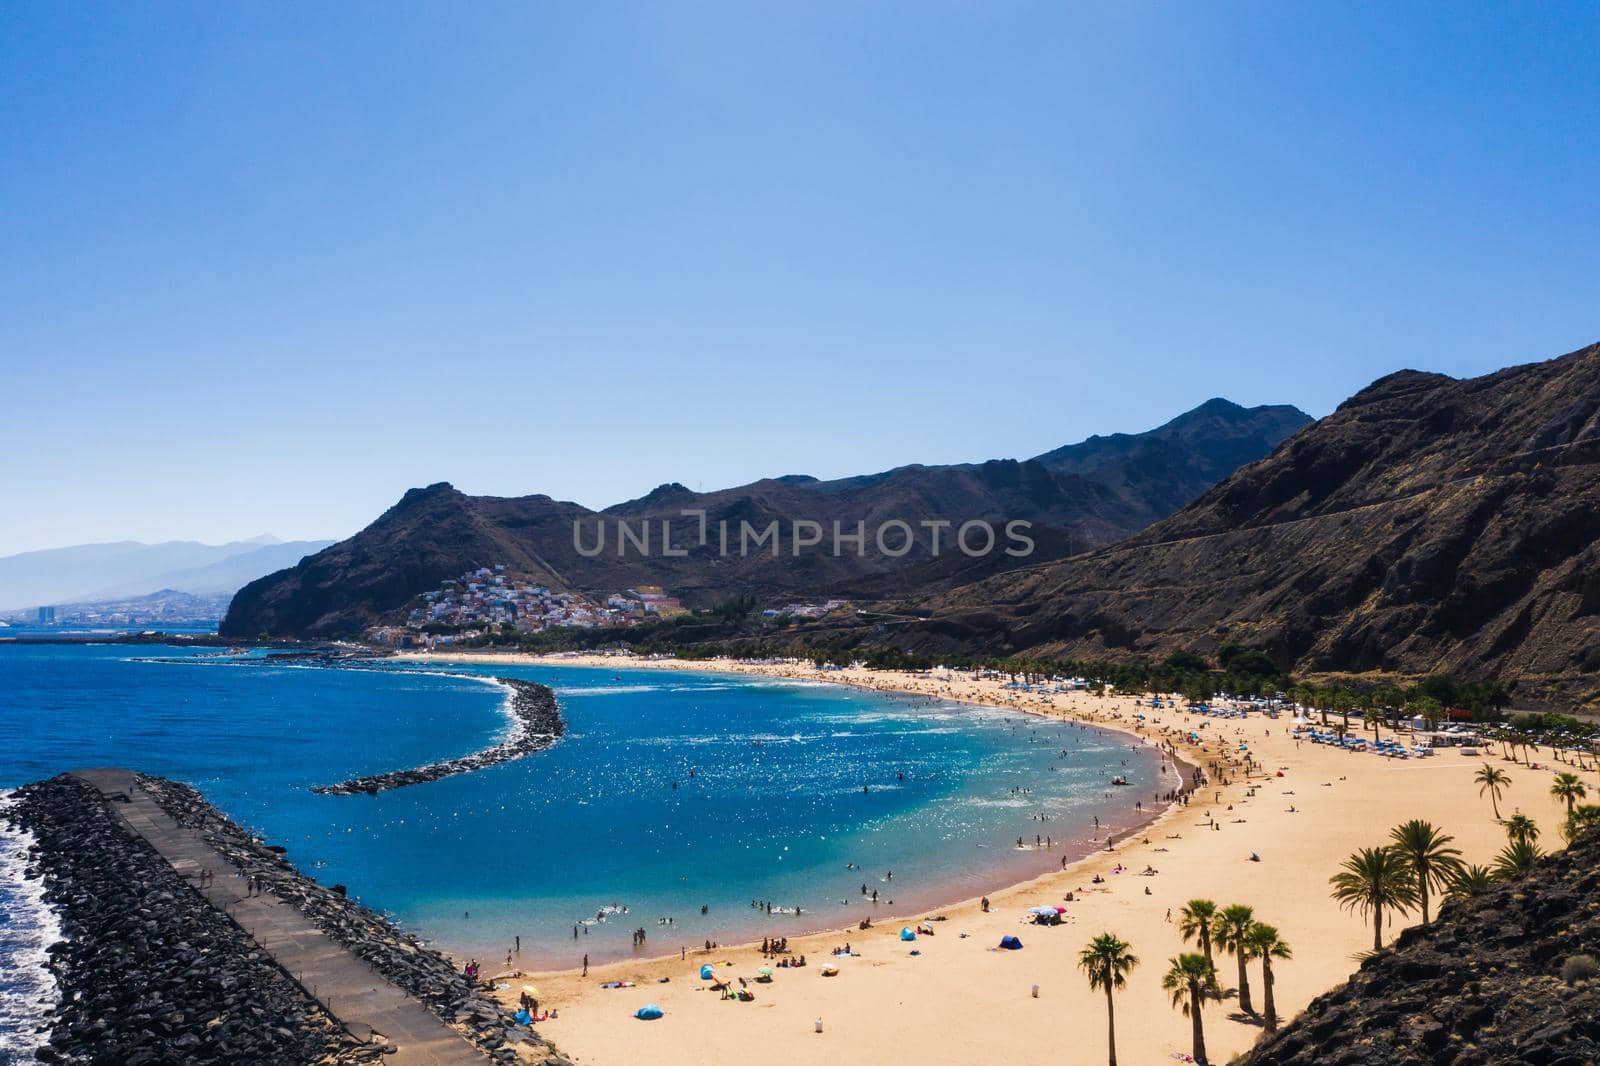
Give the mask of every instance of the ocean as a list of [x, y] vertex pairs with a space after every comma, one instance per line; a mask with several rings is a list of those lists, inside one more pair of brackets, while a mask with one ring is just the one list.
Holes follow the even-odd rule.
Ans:
[[[863, 917], [904, 914], [964, 898], [1049, 870], [1093, 848], [1094, 821], [1126, 828], [1138, 818], [1132, 806], [1170, 788], [1156, 751], [1122, 734], [956, 702], [864, 692], [824, 683], [647, 670], [387, 663], [342, 667], [222, 656], [211, 650], [91, 645], [0, 645], [0, 789], [87, 765], [121, 765], [186, 781], [324, 883], [334, 883], [448, 951], [497, 967], [520, 935], [520, 967], [557, 968], [627, 956], [635, 929], [646, 930], [645, 954], [851, 925]], [[374, 796], [318, 796], [311, 787], [465, 754], [494, 743], [508, 727], [505, 690], [489, 679], [495, 675], [539, 681], [556, 689], [569, 732], [554, 748], [507, 764]], [[16, 885], [18, 841], [0, 839], [0, 893], [14, 936], [0, 939], [0, 971], [28, 967], [52, 926], [40, 903]], [[1053, 837], [1053, 848], [1034, 847], [1035, 835]]]

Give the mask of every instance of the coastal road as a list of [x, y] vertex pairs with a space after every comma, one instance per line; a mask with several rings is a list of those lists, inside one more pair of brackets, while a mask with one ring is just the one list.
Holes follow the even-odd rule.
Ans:
[[[489, 1059], [413, 997], [386, 980], [356, 955], [321, 931], [297, 909], [271, 895], [249, 896], [234, 867], [193, 829], [182, 827], [136, 783], [135, 775], [126, 769], [91, 769], [72, 774], [108, 797], [119, 794], [131, 799], [107, 804], [133, 832], [146, 840], [215, 907], [230, 916], [284, 970], [356, 1037], [367, 1040], [375, 1032], [399, 1050], [381, 1060], [389, 1066], [483, 1066]], [[210, 882], [201, 888], [200, 872], [210, 871]]]

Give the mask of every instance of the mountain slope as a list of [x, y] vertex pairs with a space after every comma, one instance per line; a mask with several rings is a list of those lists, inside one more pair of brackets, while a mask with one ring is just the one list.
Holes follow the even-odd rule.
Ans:
[[934, 619], [896, 635], [899, 642], [930, 650], [944, 647], [1031, 650], [1077, 657], [1215, 648], [1227, 639], [1265, 649], [1283, 664], [1310, 670], [1456, 671], [1466, 675], [1539, 678], [1559, 687], [1600, 667], [1600, 369], [1600, 344], [1554, 359], [1463, 381], [1406, 370], [1378, 380], [1266, 458], [1245, 466], [1177, 513], [1115, 546], [964, 587], [936, 600]]
[[[470, 497], [445, 484], [412, 491], [364, 531], [287, 570], [253, 583], [238, 593], [221, 630], [236, 637], [352, 635], [399, 610], [418, 594], [475, 567], [500, 564], [559, 588], [600, 595], [645, 583], [666, 586], [694, 606], [706, 606], [737, 596], [878, 597], [907, 590], [946, 588], [982, 578], [1018, 561], [999, 551], [975, 560], [945, 546], [937, 554], [925, 521], [1032, 521], [1037, 558], [1059, 557], [1086, 545], [1109, 543], [1185, 502], [1178, 494], [1204, 488], [1196, 480], [1242, 450], [1258, 458], [1309, 418], [1287, 416], [1284, 408], [1242, 409], [1227, 404], [1225, 432], [1211, 412], [1128, 438], [1123, 455], [1081, 472], [1037, 460], [909, 467], [827, 482], [795, 474], [701, 495], [673, 483], [599, 513], [543, 496], [512, 498]], [[726, 523], [736, 539], [742, 522], [760, 530], [776, 520], [786, 532], [797, 522], [815, 522], [824, 532], [900, 521], [909, 524], [915, 539], [903, 557], [824, 546], [796, 554], [786, 542], [780, 553], [722, 554], [718, 530]], [[619, 551], [617, 523], [639, 530], [647, 523], [657, 547], [648, 557]], [[612, 535], [603, 553], [590, 558], [573, 543], [575, 521], [589, 545], [603, 523]], [[662, 554], [659, 539], [663, 522], [672, 522], [679, 557]], [[706, 542], [699, 540], [699, 519], [683, 517], [683, 510], [705, 511]], [[1136, 467], [1162, 472], [1141, 479], [1132, 472]]]

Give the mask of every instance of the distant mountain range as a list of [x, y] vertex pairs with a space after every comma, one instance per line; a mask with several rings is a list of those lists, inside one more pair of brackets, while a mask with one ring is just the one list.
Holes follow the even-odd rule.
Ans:
[[256, 578], [279, 569], [328, 546], [330, 541], [280, 541], [270, 535], [218, 545], [181, 540], [151, 544], [132, 541], [92, 544], [28, 552], [0, 558], [0, 609], [11, 611], [37, 606], [127, 599], [167, 590], [203, 596], [230, 594]]
[[1282, 666], [1312, 671], [1446, 672], [1527, 681], [1555, 696], [1593, 694], [1600, 665], [1600, 344], [1557, 358], [1466, 380], [1407, 370], [1381, 378], [1260, 461], [1249, 463], [1170, 517], [1115, 545], [965, 585], [916, 604], [932, 617], [895, 626], [881, 637], [908, 649], [1018, 652], [1080, 659], [1215, 650], [1226, 640], [1265, 650]]
[[[1034, 562], [1117, 540], [1174, 511], [1244, 462], [1262, 458], [1311, 419], [1291, 406], [1243, 407], [1217, 398], [1149, 432], [1096, 437], [1030, 459], [941, 466], [912, 466], [830, 481], [794, 474], [704, 494], [674, 483], [600, 512], [540, 495], [512, 498], [470, 497], [443, 483], [412, 491], [359, 534], [239, 590], [221, 627], [225, 635], [352, 636], [398, 612], [421, 593], [476, 567], [500, 564], [557, 588], [599, 595], [645, 584], [665, 586], [691, 606], [709, 606], [738, 597], [884, 597], [969, 583], [1021, 562], [999, 551], [974, 559], [950, 548], [950, 530], [939, 553], [927, 521], [1030, 521]], [[785, 530], [813, 521], [823, 530], [878, 527], [893, 520], [908, 524], [913, 539], [903, 555], [819, 549], [794, 555], [787, 540], [779, 553], [723, 554], [717, 530], [778, 524]], [[617, 552], [618, 522], [658, 532], [670, 520], [681, 555]], [[609, 527], [613, 540], [592, 557], [574, 542], [575, 522], [590, 538]], [[707, 538], [686, 538], [698, 521], [683, 517], [684, 510], [703, 511]]]

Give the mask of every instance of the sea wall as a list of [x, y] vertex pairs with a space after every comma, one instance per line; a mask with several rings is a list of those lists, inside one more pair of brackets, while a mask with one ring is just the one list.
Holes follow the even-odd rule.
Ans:
[[552, 747], [566, 730], [554, 692], [546, 685], [516, 679], [495, 678], [496, 682], [510, 689], [511, 710], [514, 721], [508, 736], [499, 744], [469, 755], [412, 769], [401, 770], [351, 779], [336, 784], [312, 788], [319, 794], [349, 795], [362, 793], [373, 794], [390, 789], [423, 783], [505, 762]]
[[351, 950], [392, 983], [421, 1001], [429, 1010], [470, 1039], [495, 1061], [516, 1062], [518, 1045], [528, 1061], [554, 1066], [571, 1066], [531, 1028], [517, 1024], [510, 1013], [463, 976], [453, 963], [380, 915], [347, 897], [341, 886], [329, 888], [297, 872], [281, 852], [252, 837], [210, 804], [192, 787], [165, 779], [140, 775], [140, 786], [185, 826], [200, 831], [208, 843], [248, 877], [253, 876], [271, 895], [297, 908], [323, 932]]
[[379, 1059], [383, 1047], [356, 1042], [331, 1015], [261, 952], [246, 933], [194, 891], [148, 843], [128, 832], [90, 786], [64, 775], [21, 788], [7, 819], [35, 837], [28, 876], [45, 878], [44, 898], [58, 910], [65, 939], [47, 949], [62, 998], [48, 1022], [50, 1041], [35, 1054], [40, 1061], [110, 1063], [132, 1066], [157, 1063], [359, 1063]]

